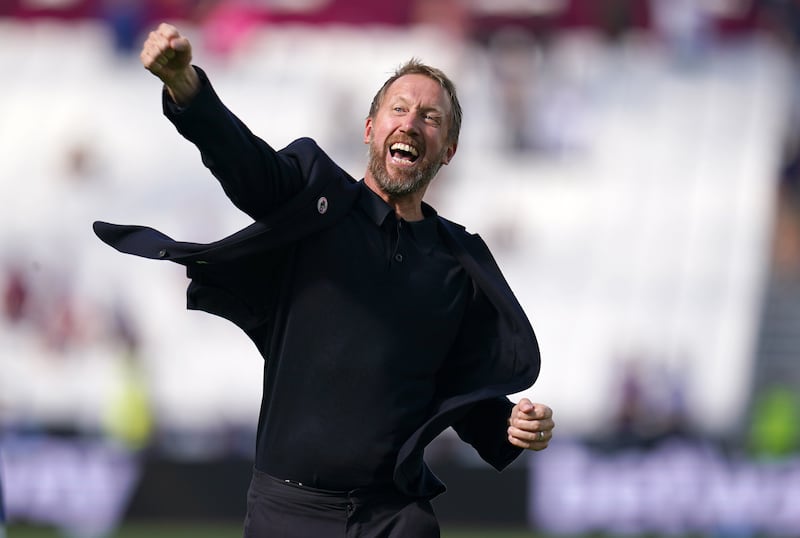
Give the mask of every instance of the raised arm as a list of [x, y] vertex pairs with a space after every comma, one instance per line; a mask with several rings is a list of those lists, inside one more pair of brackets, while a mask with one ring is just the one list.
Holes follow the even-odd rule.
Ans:
[[180, 34], [174, 26], [163, 23], [148, 35], [140, 55], [143, 66], [164, 83], [163, 101], [164, 113], [182, 135], [199, 149], [204, 164], [217, 179], [233, 204], [256, 220], [269, 215], [302, 190], [308, 180], [301, 174], [299, 163], [274, 149], [256, 135], [222, 103], [202, 69], [192, 64], [192, 47], [188, 39]]

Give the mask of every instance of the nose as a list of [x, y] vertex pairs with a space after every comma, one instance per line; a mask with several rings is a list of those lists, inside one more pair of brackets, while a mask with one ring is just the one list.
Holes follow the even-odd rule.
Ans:
[[408, 114], [404, 116], [402, 122], [400, 126], [400, 131], [406, 134], [411, 135], [415, 135], [420, 132], [418, 123], [420, 118], [415, 114]]

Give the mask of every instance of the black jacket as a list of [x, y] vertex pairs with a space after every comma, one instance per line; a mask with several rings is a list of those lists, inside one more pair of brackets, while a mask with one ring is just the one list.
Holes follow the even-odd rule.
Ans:
[[[479, 317], [481, 323], [462, 332], [463, 336], [452, 349], [451, 356], [465, 366], [441, 386], [435, 410], [402, 446], [395, 466], [395, 482], [402, 491], [415, 496], [432, 497], [445, 489], [423, 461], [423, 448], [448, 427], [453, 426], [461, 438], [474, 446], [482, 458], [500, 471], [521, 453], [507, 441], [506, 430], [511, 404], [506, 396], [527, 389], [537, 378], [540, 365], [539, 348], [529, 321], [505, 280], [483, 240], [453, 222], [437, 216], [445, 243], [487, 298], [490, 306]], [[306, 181], [306, 187], [288, 202], [237, 233], [210, 244], [179, 242], [152, 228], [95, 222], [94, 231], [103, 241], [122, 252], [153, 259], [167, 260], [184, 265], [191, 280], [187, 292], [187, 308], [209, 312], [234, 322], [253, 340], [266, 360], [265, 332], [270, 325], [271, 302], [276, 295], [268, 276], [275, 265], [270, 253], [316, 231], [333, 225], [353, 207], [359, 189], [356, 181], [340, 168], [311, 139], [299, 139], [275, 154], [295, 167]], [[204, 122], [213, 114], [231, 115], [208, 86], [199, 97]], [[192, 133], [204, 127], [177, 121], [179, 130], [203, 150], [204, 142]], [[229, 196], [236, 190], [216, 173]], [[209, 164], [210, 158], [204, 152], [203, 161]]]

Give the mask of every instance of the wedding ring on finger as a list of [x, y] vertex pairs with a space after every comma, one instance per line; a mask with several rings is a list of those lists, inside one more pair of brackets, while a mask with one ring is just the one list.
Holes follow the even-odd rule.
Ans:
[[544, 441], [545, 437], [545, 432], [543, 431], [539, 431], [537, 435], [537, 440], [540, 441]]

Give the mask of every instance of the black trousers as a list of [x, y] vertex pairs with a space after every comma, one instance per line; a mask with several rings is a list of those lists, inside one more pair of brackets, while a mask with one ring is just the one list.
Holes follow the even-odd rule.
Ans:
[[244, 538], [440, 538], [439, 526], [429, 500], [407, 497], [394, 490], [380, 489], [363, 489], [346, 492], [322, 490], [284, 481], [254, 469], [247, 497], [247, 513], [244, 525]]

